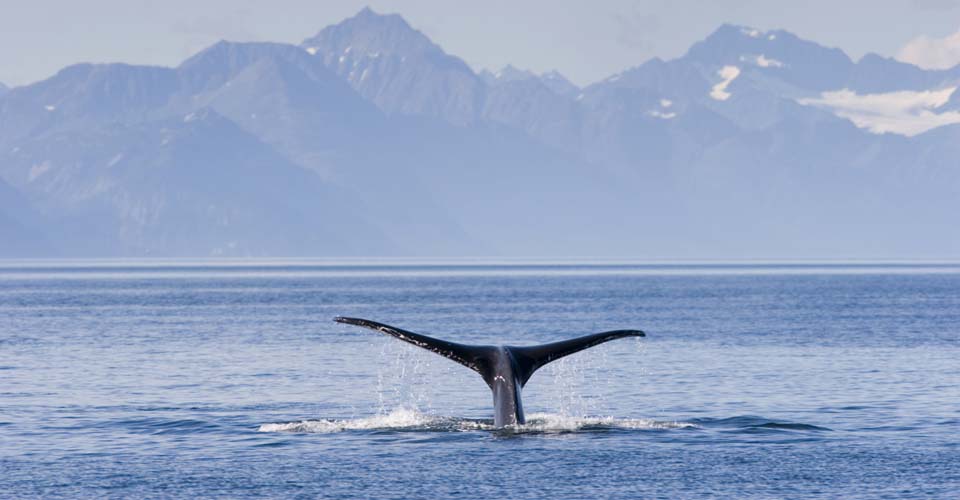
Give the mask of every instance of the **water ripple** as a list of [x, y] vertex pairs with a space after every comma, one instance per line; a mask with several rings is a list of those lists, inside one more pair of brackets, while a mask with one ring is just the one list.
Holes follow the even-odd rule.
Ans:
[[824, 432], [833, 431], [829, 428], [810, 424], [785, 421], [778, 421], [759, 416], [745, 415], [726, 418], [703, 418], [693, 419], [692, 422], [707, 428], [718, 428], [731, 430], [735, 432], [790, 431], [803, 431]]

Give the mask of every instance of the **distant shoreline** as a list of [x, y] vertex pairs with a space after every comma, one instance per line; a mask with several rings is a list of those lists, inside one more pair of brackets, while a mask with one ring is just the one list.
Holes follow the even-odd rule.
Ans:
[[82, 278], [123, 279], [169, 279], [199, 277], [245, 278], [254, 277], [303, 278], [395, 276], [413, 277], [518, 276], [735, 276], [764, 275], [821, 275], [960, 274], [960, 261], [855, 261], [851, 260], [791, 261], [630, 261], [610, 259], [575, 260], [569, 259], [385, 259], [140, 259], [0, 260], [0, 279], [59, 279]]

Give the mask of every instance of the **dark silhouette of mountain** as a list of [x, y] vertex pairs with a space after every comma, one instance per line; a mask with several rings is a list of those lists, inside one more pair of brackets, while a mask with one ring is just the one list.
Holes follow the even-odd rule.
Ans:
[[477, 73], [396, 15], [382, 15], [366, 9], [298, 45], [219, 42], [173, 68], [109, 64], [74, 64], [46, 80], [0, 93], [0, 256], [575, 255], [695, 258], [788, 257], [954, 257], [960, 254], [960, 236], [954, 221], [960, 198], [960, 93], [960, 69], [926, 70], [871, 53], [854, 62], [842, 52], [782, 31], [723, 25], [676, 60], [653, 59], [581, 89], [556, 72], [539, 75], [513, 66]]
[[393, 249], [387, 240], [357, 214], [341, 209], [351, 198], [323, 183], [317, 175], [284, 159], [281, 155], [212, 110], [202, 109], [184, 116], [131, 125], [113, 124], [90, 129], [60, 132], [49, 138], [24, 141], [15, 153], [3, 157], [4, 174], [16, 184], [26, 187], [36, 206], [55, 230], [46, 235], [63, 251], [73, 255], [192, 256], [334, 255], [377, 254]]

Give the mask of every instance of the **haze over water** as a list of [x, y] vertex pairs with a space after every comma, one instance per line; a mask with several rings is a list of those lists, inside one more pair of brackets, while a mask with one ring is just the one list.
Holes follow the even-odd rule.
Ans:
[[[620, 264], [534, 263], [253, 261], [248, 263], [83, 261], [55, 264], [6, 261], [0, 271], [0, 496], [169, 497], [319, 496], [345, 498], [476, 497], [511, 498], [741, 497], [947, 498], [960, 491], [960, 376], [960, 264]], [[535, 344], [618, 328], [641, 328], [648, 338], [614, 341], [561, 360], [536, 373], [523, 391], [529, 425], [501, 432], [491, 428], [491, 393], [475, 372], [372, 331], [332, 324], [335, 315], [364, 317], [450, 340], [468, 343]]]

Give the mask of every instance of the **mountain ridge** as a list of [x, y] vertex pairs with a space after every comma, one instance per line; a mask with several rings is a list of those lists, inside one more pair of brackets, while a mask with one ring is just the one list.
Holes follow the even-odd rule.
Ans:
[[[678, 58], [654, 58], [580, 89], [555, 72], [540, 75], [510, 66], [497, 73], [475, 71], [396, 15], [365, 9], [297, 44], [219, 41], [172, 68], [119, 64], [75, 64], [40, 82], [11, 89], [0, 95], [0, 177], [21, 209], [0, 209], [1, 234], [9, 235], [0, 255], [185, 256], [400, 255], [575, 255], [696, 258], [787, 257], [937, 257], [960, 254], [960, 239], [951, 222], [960, 190], [960, 166], [954, 161], [960, 121], [960, 68], [928, 70], [869, 53], [855, 62], [839, 49], [825, 47], [787, 32], [724, 24]], [[13, 213], [32, 213], [25, 226]]]

